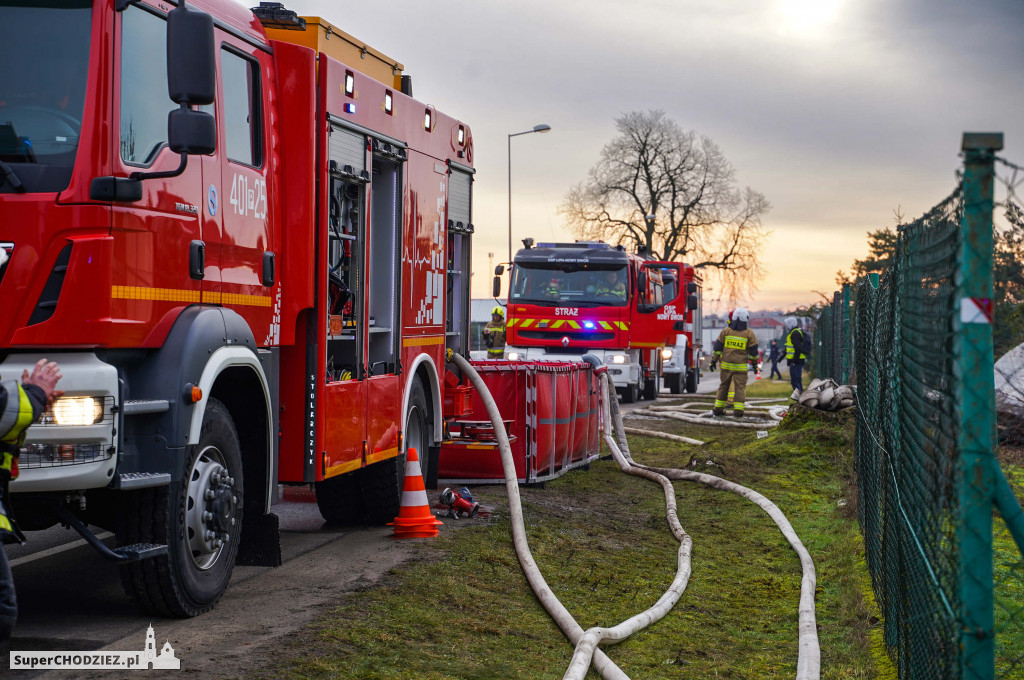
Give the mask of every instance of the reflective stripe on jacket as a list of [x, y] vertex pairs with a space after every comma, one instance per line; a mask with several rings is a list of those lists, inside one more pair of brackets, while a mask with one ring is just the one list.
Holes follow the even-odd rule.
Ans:
[[746, 372], [748, 368], [748, 359], [756, 361], [757, 353], [757, 340], [753, 331], [748, 328], [741, 330], [736, 330], [732, 328], [724, 328], [713, 346], [713, 353], [715, 357], [721, 359], [720, 363], [723, 370]]
[[0, 397], [4, 401], [0, 416], [0, 539], [4, 542], [24, 542], [24, 536], [18, 528], [13, 516], [9, 502], [9, 483], [16, 475], [15, 463], [20, 447], [24, 444], [27, 429], [42, 411], [45, 399], [41, 400], [42, 390], [37, 385], [30, 388], [35, 391], [35, 400], [28, 391], [16, 381], [5, 381], [0, 384]]

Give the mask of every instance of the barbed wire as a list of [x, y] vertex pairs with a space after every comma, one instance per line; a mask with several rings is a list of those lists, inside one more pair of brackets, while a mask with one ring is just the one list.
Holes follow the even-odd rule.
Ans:
[[995, 160], [1009, 170], [1009, 176], [1005, 176], [997, 172], [996, 177], [997, 181], [1006, 189], [1007, 195], [1007, 202], [998, 202], [995, 204], [1005, 208], [1010, 201], [1020, 205], [1021, 202], [1018, 196], [1018, 188], [1024, 185], [1024, 167], [1011, 162], [1004, 158], [995, 155]]

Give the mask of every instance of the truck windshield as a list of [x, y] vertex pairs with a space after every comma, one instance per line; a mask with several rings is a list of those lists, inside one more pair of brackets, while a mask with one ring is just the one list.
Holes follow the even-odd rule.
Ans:
[[4, 36], [0, 43], [0, 186], [0, 194], [16, 191], [39, 192], [56, 192], [68, 187], [79, 143], [90, 54], [91, 0], [0, 0], [0, 26], [4, 26]]
[[534, 304], [544, 306], [562, 306], [567, 305], [579, 307], [626, 306], [630, 291], [627, 267], [622, 265], [604, 265], [582, 264], [569, 269], [560, 269], [549, 266], [534, 266], [530, 263], [516, 263], [513, 273], [510, 300], [514, 302]]

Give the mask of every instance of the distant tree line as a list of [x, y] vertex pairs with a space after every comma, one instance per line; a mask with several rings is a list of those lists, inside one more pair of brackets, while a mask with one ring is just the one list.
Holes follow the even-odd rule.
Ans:
[[[996, 358], [1024, 341], [1024, 212], [1016, 202], [1008, 200], [1005, 205], [1004, 217], [1007, 225], [1005, 229], [996, 229], [993, 235], [994, 242], [993, 263], [994, 293], [994, 314], [993, 337]], [[849, 273], [838, 271], [836, 279], [837, 284], [852, 283], [871, 273], [883, 274], [891, 262], [897, 243], [897, 229], [892, 226], [868, 232], [869, 255], [862, 260], [854, 260]], [[902, 223], [902, 216], [897, 210], [896, 217], [898, 223]]]

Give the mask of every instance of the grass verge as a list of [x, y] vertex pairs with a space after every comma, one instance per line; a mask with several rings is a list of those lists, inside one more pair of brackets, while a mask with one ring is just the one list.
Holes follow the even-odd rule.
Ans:
[[[459, 520], [459, 531], [446, 526], [439, 539], [422, 541], [420, 558], [394, 572], [386, 586], [353, 594], [278, 651], [280, 661], [252, 678], [452, 679], [561, 678], [573, 650], [539, 605], [526, 584], [513, 551], [503, 486], [473, 488], [476, 499], [495, 509], [490, 520]], [[678, 605], [665, 619], [606, 651], [632, 678], [793, 678], [797, 660], [797, 612], [801, 573], [797, 557], [765, 513], [738, 496], [691, 483], [677, 482], [678, 515], [694, 542], [691, 582]], [[703, 447], [686, 447], [647, 437], [629, 437], [634, 457], [640, 462], [667, 467], [692, 467], [748, 486], [771, 498], [786, 514], [816, 562], [817, 616], [824, 679], [888, 677], [884, 654], [880, 654], [850, 477], [853, 423], [797, 418], [759, 441], [754, 433], [657, 421], [657, 429], [706, 440]], [[549, 585], [583, 626], [613, 625], [654, 604], [674, 577], [677, 545], [666, 527], [661, 487], [622, 473], [612, 461], [598, 461], [587, 471], [574, 471], [540, 489], [522, 489], [530, 546]]]

